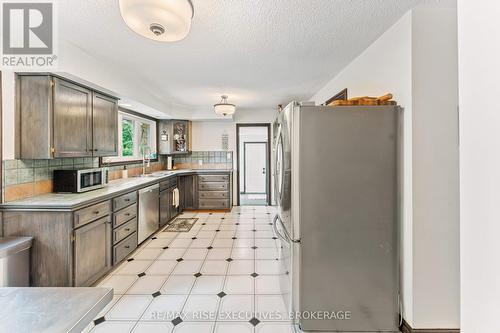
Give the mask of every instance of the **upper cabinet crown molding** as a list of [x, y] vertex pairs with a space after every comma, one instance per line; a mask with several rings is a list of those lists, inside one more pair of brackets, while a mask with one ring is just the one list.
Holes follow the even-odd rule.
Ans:
[[67, 157], [116, 156], [118, 152], [118, 114], [117, 99], [70, 81], [50, 75], [17, 75], [17, 103], [16, 110], [19, 114], [16, 139], [19, 140], [19, 159], [47, 159]]

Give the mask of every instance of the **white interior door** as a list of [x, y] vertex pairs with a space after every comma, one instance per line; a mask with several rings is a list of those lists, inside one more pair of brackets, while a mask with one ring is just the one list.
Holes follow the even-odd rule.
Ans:
[[267, 178], [267, 142], [245, 142], [244, 145], [245, 166], [244, 171], [244, 189], [245, 193], [254, 193], [265, 194], [267, 188], [266, 184]]

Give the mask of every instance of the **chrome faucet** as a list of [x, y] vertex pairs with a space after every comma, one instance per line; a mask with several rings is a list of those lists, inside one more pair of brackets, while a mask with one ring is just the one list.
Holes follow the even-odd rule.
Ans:
[[149, 147], [144, 147], [143, 150], [142, 171], [142, 175], [146, 175], [146, 168], [148, 168], [150, 167], [151, 159], [151, 148]]

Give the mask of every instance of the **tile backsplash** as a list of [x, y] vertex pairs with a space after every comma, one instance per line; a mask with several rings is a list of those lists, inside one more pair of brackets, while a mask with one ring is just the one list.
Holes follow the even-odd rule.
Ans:
[[3, 175], [2, 189], [4, 201], [7, 202], [52, 192], [52, 180], [53, 170], [60, 169], [87, 168], [99, 167], [99, 158], [85, 157], [87, 158], [66, 158], [47, 160], [6, 160], [2, 161]]
[[233, 151], [192, 151], [189, 155], [185, 155], [173, 156], [173, 163], [177, 168], [182, 169], [233, 169]]
[[[59, 169], [88, 168], [99, 167], [99, 158], [86, 157], [84, 158], [66, 158], [46, 160], [3, 160], [2, 165], [3, 172], [2, 193], [4, 202], [14, 201], [52, 192], [53, 188], [52, 180], [54, 170]], [[233, 152], [223, 151], [196, 151], [187, 155], [177, 156], [173, 156], [173, 165], [178, 169], [233, 169]], [[159, 156], [158, 162], [151, 162], [151, 167], [147, 170], [150, 172], [158, 171], [166, 169], [167, 156]], [[142, 171], [142, 162], [135, 162], [126, 165], [129, 177], [139, 175]], [[122, 178], [122, 171], [125, 166], [109, 166], [110, 173], [109, 174], [110, 180], [114, 180]], [[198, 164], [201, 159], [202, 165]]]

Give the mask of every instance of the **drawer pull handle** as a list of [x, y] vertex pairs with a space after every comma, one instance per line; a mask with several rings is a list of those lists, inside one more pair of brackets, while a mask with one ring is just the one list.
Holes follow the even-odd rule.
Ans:
[[125, 216], [130, 216], [132, 214], [128, 213], [125, 213]]
[[97, 211], [92, 212], [96, 215], [97, 215], [101, 212], [97, 210]]
[[125, 228], [124, 230], [127, 232], [131, 231], [130, 230], [130, 228]]
[[130, 198], [128, 198], [124, 199], [125, 202], [129, 202], [130, 200]]
[[128, 245], [124, 246], [124, 248], [129, 249], [130, 247], [131, 246]]

